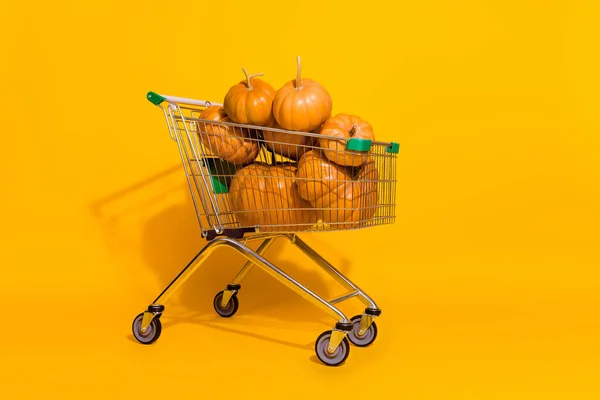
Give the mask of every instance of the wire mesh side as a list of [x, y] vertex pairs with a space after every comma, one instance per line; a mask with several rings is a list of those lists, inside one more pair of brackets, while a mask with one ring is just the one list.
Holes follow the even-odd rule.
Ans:
[[374, 142], [368, 152], [351, 151], [346, 149], [347, 138], [326, 137], [317, 131], [308, 133], [288, 131], [279, 128], [250, 126], [232, 123], [217, 106], [201, 108], [178, 106], [170, 108], [170, 131], [175, 133], [191, 192], [202, 229], [213, 229], [219, 232], [225, 229], [252, 228], [265, 232], [326, 231], [356, 229], [393, 223], [395, 218], [396, 154], [389, 151], [389, 143]]

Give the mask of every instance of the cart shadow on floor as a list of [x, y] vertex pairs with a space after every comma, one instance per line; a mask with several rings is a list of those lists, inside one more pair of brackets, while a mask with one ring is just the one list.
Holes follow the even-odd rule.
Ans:
[[[129, 245], [128, 240], [133, 237], [130, 244], [141, 253], [133, 257], [144, 266], [136, 266], [126, 273], [133, 278], [138, 274], [147, 272], [153, 276], [159, 290], [165, 288], [171, 281], [207, 243], [200, 235], [200, 231], [186, 181], [180, 165], [176, 165], [144, 180], [103, 198], [91, 206], [91, 211], [100, 222], [110, 251], [120, 264], [129, 264], [120, 248]], [[242, 289], [239, 294], [240, 306], [237, 316], [249, 317], [219, 321], [213, 308], [213, 299], [216, 293], [224, 288], [244, 264], [245, 258], [232, 249], [222, 248], [212, 253], [208, 258], [170, 300], [162, 320], [164, 329], [183, 323], [196, 323], [209, 327], [304, 349], [314, 347], [314, 342], [309, 345], [288, 342], [251, 332], [253, 326], [260, 325], [249, 321], [256, 316], [258, 322], [266, 317], [270, 318], [269, 326], [281, 326], [300, 325], [304, 322], [323, 323], [324, 329], [331, 329], [336, 321], [256, 266], [242, 283]], [[264, 256], [279, 268], [319, 295], [327, 299], [340, 293], [340, 286], [308, 258], [285, 239], [278, 239]], [[301, 236], [318, 250], [325, 247], [332, 253], [331, 245], [327, 240], [309, 235]], [[345, 275], [349, 272], [350, 261], [340, 256], [336, 268]], [[102, 208], [109, 205], [120, 212], [103, 213]], [[182, 201], [173, 201], [170, 197], [175, 193]], [[293, 261], [281, 261], [280, 256], [290, 259], [289, 251]], [[258, 242], [249, 245], [253, 250], [258, 246]], [[152, 293], [148, 305], [158, 293]], [[138, 286], [130, 290], [141, 290]]]
[[[166, 315], [161, 318], [163, 330], [169, 329], [178, 323], [197, 324], [215, 331], [223, 333], [223, 332], [248, 337], [254, 340], [264, 341], [276, 344], [303, 350], [313, 350], [315, 344], [314, 340], [317, 334], [321, 332], [318, 329], [307, 332], [308, 341], [304, 343], [297, 341], [285, 340], [281, 338], [285, 335], [278, 335], [274, 333], [270, 335], [261, 334], [252, 331], [252, 326], [242, 323], [237, 322], [234, 318], [227, 321], [221, 321], [215, 317], [193, 313], [186, 314], [178, 312], [175, 316], [171, 315]], [[131, 333], [127, 335], [127, 339], [136, 344], [140, 344]], [[325, 324], [322, 330], [326, 330], [332, 328]]]

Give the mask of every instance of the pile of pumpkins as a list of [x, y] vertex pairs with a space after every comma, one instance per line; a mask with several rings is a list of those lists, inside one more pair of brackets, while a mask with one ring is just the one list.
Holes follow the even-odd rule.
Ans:
[[[222, 106], [212, 105], [204, 109], [198, 118], [218, 122], [230, 122], [254, 126], [256, 130], [209, 123], [198, 124], [199, 139], [212, 154], [238, 167], [230, 182], [228, 194], [231, 211], [237, 213], [238, 221], [244, 226], [260, 226], [262, 231], [295, 230], [306, 230], [319, 221], [335, 228], [354, 228], [359, 221], [368, 220], [374, 216], [378, 200], [377, 189], [378, 173], [375, 163], [368, 154], [346, 150], [346, 138], [375, 139], [372, 126], [366, 121], [355, 115], [346, 113], [332, 114], [332, 98], [326, 89], [314, 79], [301, 77], [301, 64], [298, 56], [296, 79], [292, 79], [276, 90], [267, 82], [258, 78], [261, 74], [250, 75], [242, 68], [246, 78], [231, 87], [226, 94]], [[269, 163], [256, 160], [259, 154], [261, 143], [270, 151], [290, 161]], [[258, 127], [273, 128], [290, 131], [313, 133], [317, 136], [258, 129]], [[321, 139], [320, 134], [329, 137]]]

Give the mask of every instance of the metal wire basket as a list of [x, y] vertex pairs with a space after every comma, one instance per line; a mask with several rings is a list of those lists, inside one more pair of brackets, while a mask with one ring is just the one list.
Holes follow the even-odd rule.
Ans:
[[[335, 329], [321, 333], [315, 345], [316, 356], [327, 365], [338, 365], [345, 361], [349, 352], [348, 340], [359, 347], [373, 343], [377, 332], [374, 320], [381, 312], [371, 298], [332, 266], [297, 236], [298, 232], [331, 231], [358, 229], [393, 223], [395, 219], [396, 161], [400, 145], [349, 137], [327, 136], [317, 132], [300, 132], [281, 129], [274, 123], [264, 126], [237, 124], [220, 114], [220, 103], [162, 95], [149, 91], [147, 99], [163, 111], [170, 135], [177, 145], [201, 231], [208, 243], [146, 310], [135, 318], [132, 331], [137, 340], [145, 344], [153, 343], [161, 333], [160, 317], [164, 309], [164, 303], [215, 248], [225, 246], [235, 249], [249, 260], [240, 272], [214, 300], [215, 311], [221, 316], [230, 317], [237, 311], [240, 282], [253, 266], [257, 265], [298, 293], [326, 311], [338, 320]], [[262, 255], [275, 239], [286, 237], [348, 290], [348, 294], [326, 301], [266, 260]], [[367, 306], [364, 313], [349, 319], [333, 305], [356, 296]], [[252, 240], [262, 240], [256, 252], [245, 245]]]

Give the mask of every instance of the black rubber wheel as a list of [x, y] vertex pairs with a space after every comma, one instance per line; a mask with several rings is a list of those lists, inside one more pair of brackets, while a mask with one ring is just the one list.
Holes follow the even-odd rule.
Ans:
[[141, 313], [134, 319], [132, 326], [133, 334], [137, 341], [143, 344], [149, 345], [156, 341], [160, 337], [162, 329], [162, 325], [160, 321], [159, 316], [155, 316], [151, 322], [146, 332], [141, 332], [141, 326], [143, 317], [143, 313]]
[[239, 301], [237, 297], [237, 293], [233, 295], [225, 307], [221, 306], [221, 300], [223, 296], [224, 291], [220, 291], [214, 298], [213, 303], [214, 308], [218, 315], [222, 317], [227, 318], [233, 316], [237, 312], [239, 305]]
[[315, 345], [315, 351], [317, 356], [321, 362], [328, 366], [337, 366], [343, 363], [349, 355], [350, 347], [349, 343], [346, 337], [345, 337], [333, 354], [328, 352], [328, 348], [332, 332], [331, 330], [322, 333], [317, 339]]
[[352, 325], [352, 330], [348, 333], [347, 337], [352, 344], [359, 347], [366, 347], [373, 343], [377, 336], [377, 327], [374, 321], [370, 325], [366, 332], [361, 335], [358, 334], [361, 320], [362, 316], [358, 315], [351, 318]]

